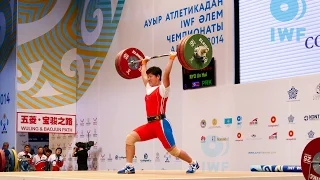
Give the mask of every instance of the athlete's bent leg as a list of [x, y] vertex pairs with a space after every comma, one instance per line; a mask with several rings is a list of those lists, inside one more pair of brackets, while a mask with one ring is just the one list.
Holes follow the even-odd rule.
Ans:
[[131, 132], [131, 133], [127, 135], [126, 140], [126, 157], [127, 163], [132, 163], [135, 153], [135, 143], [140, 141], [140, 138], [138, 134], [134, 131]]
[[153, 133], [153, 129], [152, 125], [148, 124], [146, 124], [137, 128], [129, 134], [127, 135], [126, 140], [126, 158], [127, 162], [125, 167], [118, 171], [118, 174], [133, 174], [135, 173], [135, 169], [132, 163], [135, 153], [135, 144], [136, 142], [145, 141], [152, 139], [156, 137], [154, 131]]
[[135, 173], [135, 169], [133, 165], [132, 164], [133, 158], [135, 154], [135, 143], [139, 141], [140, 141], [140, 136], [134, 131], [131, 132], [131, 133], [126, 136], [126, 141], [125, 139], [126, 145], [126, 159], [127, 163], [126, 166], [118, 171], [118, 174], [133, 174]]
[[187, 169], [186, 173], [194, 173], [198, 168], [199, 170], [199, 166], [198, 162], [193, 160], [186, 152], [181, 149], [180, 149], [175, 145], [172, 147], [167, 149], [167, 150], [172, 156], [177, 157], [182, 160], [190, 164], [188, 171]]
[[192, 158], [184, 151], [175, 146], [172, 147], [166, 150], [172, 155], [172, 156], [177, 157], [182, 160], [190, 164], [193, 162]]
[[163, 119], [163, 120], [159, 122], [159, 126], [156, 131], [158, 139], [160, 140], [164, 148], [173, 156], [177, 157], [186, 162], [190, 165], [188, 171], [187, 169], [186, 173], [194, 173], [198, 168], [199, 170], [199, 163], [198, 165], [197, 161], [193, 161], [191, 157], [184, 151], [176, 147], [175, 141], [170, 123], [169, 122], [167, 119]]

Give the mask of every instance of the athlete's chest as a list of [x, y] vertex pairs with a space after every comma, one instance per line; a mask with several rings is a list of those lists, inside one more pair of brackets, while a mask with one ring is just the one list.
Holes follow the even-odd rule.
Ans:
[[150, 101], [158, 99], [160, 97], [159, 88], [160, 87], [152, 87], [148, 89], [147, 90], [147, 94], [146, 92], [145, 99], [146, 101]]

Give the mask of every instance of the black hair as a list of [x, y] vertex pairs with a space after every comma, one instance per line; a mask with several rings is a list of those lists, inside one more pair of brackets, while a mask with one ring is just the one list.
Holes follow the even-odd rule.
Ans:
[[61, 155], [62, 153], [62, 148], [58, 147], [57, 149], [56, 147], [56, 151], [60, 149], [61, 151]]
[[38, 149], [42, 148], [43, 150], [43, 147], [41, 146], [39, 146]]
[[52, 150], [50, 149], [49, 148], [46, 152], [52, 153]]
[[148, 69], [146, 72], [147, 75], [150, 74], [157, 76], [159, 75], [160, 76], [160, 80], [161, 82], [162, 72], [161, 68], [154, 66], [153, 66], [149, 68]]

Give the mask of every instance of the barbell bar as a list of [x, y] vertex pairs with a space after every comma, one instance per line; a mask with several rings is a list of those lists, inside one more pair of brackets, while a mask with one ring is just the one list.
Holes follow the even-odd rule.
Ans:
[[[209, 65], [212, 59], [212, 47], [210, 42], [207, 37], [201, 34], [196, 34], [190, 35], [184, 37], [178, 44], [177, 51], [176, 51], [178, 59], [180, 63], [185, 69], [192, 70], [198, 70], [203, 69]], [[137, 78], [141, 76], [141, 63], [145, 57], [145, 55], [139, 49], [135, 48], [128, 48], [121, 51], [117, 54], [115, 63], [116, 69], [120, 76], [126, 79], [132, 79]], [[170, 56], [170, 54], [163, 54], [159, 55], [153, 56], [147, 59], [155, 59], [163, 57]]]
[[[202, 63], [204, 61], [203, 58], [206, 52], [207, 54], [208, 50], [208, 49], [203, 46], [199, 46], [198, 48], [203, 48], [199, 51], [195, 52], [195, 55], [200, 58], [201, 58]], [[158, 58], [170, 56], [170, 54], [163, 54], [161, 55], [153, 56], [148, 59], [152, 60], [150, 59], [156, 59]], [[128, 62], [129, 66], [131, 64], [138, 63], [143, 61], [143, 59], [139, 60], [137, 60]]]

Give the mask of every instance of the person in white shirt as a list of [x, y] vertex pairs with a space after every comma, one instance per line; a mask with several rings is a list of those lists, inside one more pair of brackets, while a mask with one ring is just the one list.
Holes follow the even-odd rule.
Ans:
[[32, 162], [32, 155], [30, 153], [30, 145], [25, 145], [24, 147], [24, 151], [18, 153], [18, 155], [17, 155], [20, 162], [19, 167], [22, 171], [29, 171], [30, 169], [30, 165]]
[[60, 170], [63, 165], [64, 160], [62, 156], [61, 157], [62, 151], [62, 149], [61, 148], [57, 148], [55, 152], [55, 154], [50, 155], [50, 158], [49, 156], [48, 160], [52, 165], [52, 171], [60, 171]]
[[43, 147], [38, 147], [37, 155], [34, 156], [32, 160], [32, 164], [35, 166], [35, 170], [38, 171], [44, 171], [45, 169], [47, 158], [47, 156], [43, 154]]
[[24, 147], [24, 151], [19, 152], [17, 156], [18, 156], [19, 159], [23, 159], [30, 160], [32, 159], [32, 155], [30, 153], [30, 146], [29, 145], [25, 145]]

